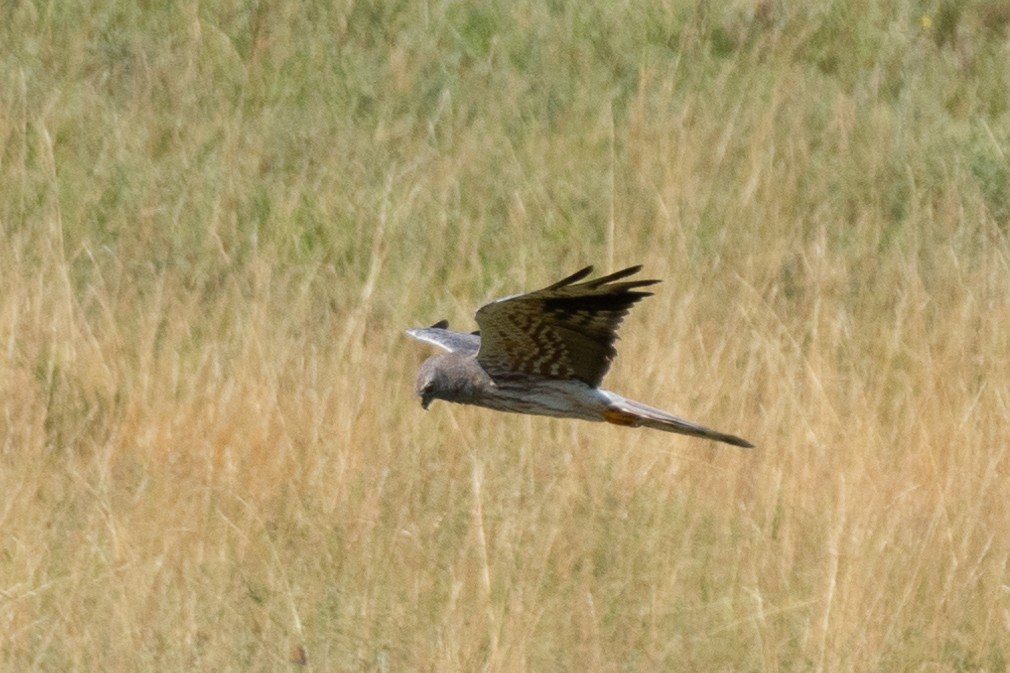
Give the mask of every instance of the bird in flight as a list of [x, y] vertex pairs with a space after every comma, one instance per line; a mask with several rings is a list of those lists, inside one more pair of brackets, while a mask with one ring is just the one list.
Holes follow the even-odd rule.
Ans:
[[620, 323], [634, 304], [653, 293], [640, 290], [660, 280], [623, 280], [641, 271], [640, 264], [593, 280], [583, 280], [594, 271], [591, 265], [541, 290], [501, 298], [480, 308], [475, 315], [480, 331], [471, 333], [450, 331], [445, 319], [427, 328], [407, 329], [407, 335], [448, 351], [431, 356], [420, 365], [415, 390], [425, 410], [434, 399], [480, 406], [501, 411], [597, 421], [626, 426], [645, 427], [709, 439], [742, 447], [753, 447], [750, 441], [716, 431], [598, 387], [616, 355], [615, 343]]

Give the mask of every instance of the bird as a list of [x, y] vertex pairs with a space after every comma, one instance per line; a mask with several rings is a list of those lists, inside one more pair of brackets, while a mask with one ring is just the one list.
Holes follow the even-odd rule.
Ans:
[[617, 353], [614, 345], [621, 322], [635, 304], [654, 293], [642, 290], [660, 280], [625, 280], [641, 271], [641, 264], [586, 281], [594, 269], [590, 265], [540, 290], [503, 297], [478, 308], [475, 317], [479, 330], [472, 332], [459, 332], [448, 329], [448, 321], [442, 320], [426, 328], [407, 329], [409, 337], [434, 345], [445, 351], [428, 357], [419, 368], [414, 389], [425, 411], [434, 400], [478, 406], [500, 411], [602, 422], [623, 426], [644, 427], [706, 439], [746, 448], [754, 447], [748, 440], [709, 428], [599, 387]]

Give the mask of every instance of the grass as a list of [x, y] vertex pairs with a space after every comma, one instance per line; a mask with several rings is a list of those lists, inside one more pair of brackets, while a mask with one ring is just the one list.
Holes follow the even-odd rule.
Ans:
[[[1004, 671], [1010, 663], [1010, 447], [1010, 267], [1006, 2], [849, 2], [800, 7], [778, 2], [654, 3], [172, 3], [149, 7], [109, 1], [80, 5], [23, 1], [0, 9], [0, 534], [0, 668], [19, 671], [170, 670]], [[640, 262], [665, 284], [627, 320], [609, 388], [755, 441], [752, 452], [654, 433], [436, 404], [424, 414], [411, 389], [425, 347], [405, 339], [402, 329], [446, 317], [462, 328], [481, 301], [549, 283], [589, 262], [602, 271]]]

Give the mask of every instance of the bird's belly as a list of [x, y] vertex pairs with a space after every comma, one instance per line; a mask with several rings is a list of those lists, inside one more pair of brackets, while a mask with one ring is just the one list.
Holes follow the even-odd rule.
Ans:
[[481, 406], [501, 411], [565, 418], [573, 418], [596, 421], [603, 421], [603, 412], [607, 407], [606, 399], [599, 390], [577, 380], [546, 380], [535, 382], [500, 382], [487, 394], [481, 396], [475, 403]]

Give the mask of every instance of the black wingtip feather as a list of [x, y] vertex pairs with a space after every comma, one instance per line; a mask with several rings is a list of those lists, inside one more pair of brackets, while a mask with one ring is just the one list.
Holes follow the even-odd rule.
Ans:
[[612, 282], [638, 273], [643, 267], [643, 265], [638, 264], [596, 279], [591, 282], [593, 286], [597, 286]]
[[552, 290], [570, 285], [581, 280], [593, 272], [594, 267], [590, 265], [559, 281], [544, 289]]
[[[643, 265], [638, 264], [586, 282], [586, 287], [594, 289], [621, 279], [634, 275], [642, 270]], [[544, 290], [555, 290], [572, 285], [585, 278], [593, 272], [594, 267], [590, 265], [559, 281], [549, 286]], [[644, 279], [621, 284], [620, 289], [624, 290], [652, 285], [662, 281], [654, 279]]]

